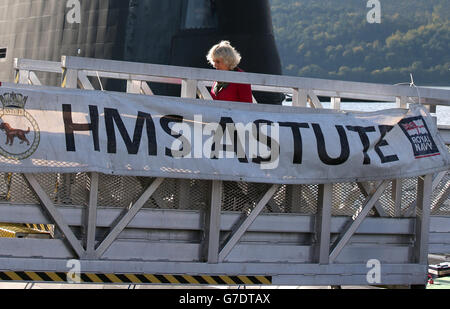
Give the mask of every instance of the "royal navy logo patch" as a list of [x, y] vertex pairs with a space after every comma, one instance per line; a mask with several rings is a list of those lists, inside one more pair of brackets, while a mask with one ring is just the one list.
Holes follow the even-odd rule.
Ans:
[[416, 116], [403, 119], [399, 122], [399, 126], [408, 138], [411, 143], [414, 154], [416, 159], [440, 155], [440, 153], [422, 116]]

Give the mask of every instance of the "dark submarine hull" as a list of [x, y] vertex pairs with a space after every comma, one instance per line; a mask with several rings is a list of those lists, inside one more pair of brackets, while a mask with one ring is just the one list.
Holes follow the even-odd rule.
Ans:
[[[9, 81], [13, 79], [12, 64], [14, 58], [27, 58], [41, 60], [59, 61], [62, 55], [89, 57], [94, 58], [206, 68], [211, 68], [205, 58], [210, 47], [222, 40], [229, 40], [242, 55], [241, 68], [247, 72], [281, 75], [281, 64], [275, 42], [268, 0], [137, 0], [77, 0], [80, 4], [80, 22], [69, 22], [67, 16], [71, 11], [74, 0], [44, 0], [22, 1], [0, 0], [0, 49], [7, 48], [6, 57], [0, 60], [0, 81]], [[259, 103], [280, 104], [284, 96], [277, 94], [253, 92]], [[179, 88], [172, 86], [154, 84], [152, 88], [156, 94], [167, 95], [179, 95]], [[56, 85], [60, 82], [56, 77], [49, 74], [40, 74], [45, 83]], [[105, 88], [112, 90], [123, 90], [124, 86], [123, 82], [109, 81]]]

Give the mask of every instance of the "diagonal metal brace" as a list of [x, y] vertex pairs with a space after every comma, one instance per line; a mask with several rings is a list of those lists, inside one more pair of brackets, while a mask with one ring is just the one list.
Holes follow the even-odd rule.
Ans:
[[45, 208], [58, 227], [64, 235], [66, 239], [79, 258], [84, 258], [86, 252], [82, 246], [80, 241], [76, 237], [73, 232], [68, 225], [64, 220], [62, 216], [58, 210], [54, 205], [33, 174], [24, 174], [24, 176], [35, 192], [39, 198], [42, 204]]
[[111, 245], [123, 230], [131, 221], [137, 213], [144, 205], [151, 196], [157, 189], [164, 180], [164, 178], [156, 178], [145, 191], [141, 196], [128, 211], [115, 225], [110, 232], [97, 248], [95, 251], [95, 255], [98, 260]]
[[267, 192], [266, 192], [250, 214], [244, 221], [232, 234], [228, 241], [222, 249], [219, 254], [219, 262], [222, 262], [227, 256], [250, 226], [278, 189], [280, 186], [275, 184], [271, 186]]
[[[358, 182], [357, 184], [361, 192], [364, 196], [366, 199], [369, 195], [370, 190], [371, 192], [371, 187], [369, 183], [365, 182], [364, 183], [360, 183]], [[377, 213], [380, 217], [388, 217], [381, 204], [377, 201], [374, 205]], [[379, 182], [375, 185], [379, 185], [381, 183]]]
[[329, 260], [330, 263], [334, 262], [334, 261], [348, 242], [352, 236], [366, 217], [377, 201], [381, 196], [389, 184], [390, 180], [385, 180], [377, 187], [376, 191], [369, 195], [366, 200], [365, 204], [363, 208], [356, 218], [347, 229], [336, 241], [331, 252]]
[[[447, 173], [449, 171], [443, 171], [433, 175], [432, 186], [432, 191], [434, 191], [439, 184]], [[416, 209], [417, 204], [417, 200], [414, 200], [407, 208], [404, 212], [403, 216], [406, 217], [414, 216], [413, 215]], [[437, 205], [436, 203], [432, 210], [433, 212], [434, 208]]]

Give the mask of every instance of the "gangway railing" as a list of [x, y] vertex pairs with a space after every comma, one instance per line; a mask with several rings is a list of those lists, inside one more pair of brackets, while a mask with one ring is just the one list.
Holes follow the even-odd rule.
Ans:
[[[53, 174], [12, 174], [9, 182], [0, 183], [2, 189], [8, 191], [9, 198], [0, 202], [0, 222], [56, 224], [55, 239], [0, 239], [0, 278], [17, 279], [16, 272], [24, 272], [30, 280], [45, 281], [49, 278], [67, 279], [57, 273], [67, 273], [67, 259], [79, 260], [85, 282], [117, 282], [152, 283], [333, 285], [368, 285], [368, 261], [379, 260], [382, 284], [425, 284], [428, 252], [450, 252], [450, 233], [449, 176], [447, 170], [434, 175], [430, 174], [418, 177], [368, 182], [304, 184], [266, 184], [218, 179], [153, 178], [107, 175], [99, 173]], [[61, 64], [18, 59], [15, 63], [16, 81], [27, 84], [40, 85], [36, 72], [61, 73], [62, 87], [95, 90], [89, 78], [110, 78], [127, 80], [129, 93], [154, 94], [147, 82], [161, 82], [181, 85], [180, 97], [189, 98], [202, 97], [208, 99], [207, 88], [213, 80], [251, 83], [253, 90], [292, 93], [294, 106], [322, 107], [318, 96], [331, 96], [334, 109], [339, 107], [340, 98], [396, 101], [399, 107], [418, 102], [417, 89], [412, 87], [369, 84], [247, 73], [241, 73], [70, 57], [63, 57]], [[449, 91], [419, 87], [421, 104], [449, 106]]]
[[425, 87], [412, 87], [401, 85], [388, 85], [330, 80], [240, 72], [228, 72], [204, 69], [130, 62], [63, 56], [61, 62], [54, 62], [23, 59], [15, 59], [14, 68], [16, 72], [16, 81], [40, 85], [36, 72], [62, 73], [62, 87], [77, 88], [92, 90], [94, 87], [87, 77], [117, 79], [126, 80], [128, 83], [127, 92], [134, 93], [153, 94], [147, 82], [153, 82], [182, 85], [180, 97], [196, 97], [197, 93], [210, 100], [206, 87], [216, 80], [251, 84], [254, 91], [260, 91], [284, 93], [292, 94], [292, 106], [307, 106], [308, 101], [312, 107], [322, 107], [318, 97], [331, 97], [332, 107], [339, 107], [340, 98], [344, 98], [388, 102], [397, 102], [398, 107], [405, 107], [407, 103], [419, 103], [419, 96], [422, 104], [432, 106], [439, 105], [450, 106], [449, 90], [437, 89]]

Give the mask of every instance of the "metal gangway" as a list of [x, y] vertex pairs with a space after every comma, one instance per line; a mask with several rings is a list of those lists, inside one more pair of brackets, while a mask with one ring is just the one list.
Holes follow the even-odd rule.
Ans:
[[[418, 177], [364, 182], [305, 184], [272, 184], [220, 179], [220, 175], [214, 180], [175, 178], [148, 178], [94, 173], [50, 174], [4, 173], [0, 179], [0, 222], [54, 225], [54, 238], [0, 238], [0, 279], [8, 281], [66, 282], [74, 264], [78, 265], [79, 281], [85, 283], [250, 285], [396, 285], [423, 286], [427, 280], [429, 253], [450, 253], [450, 176], [448, 171]], [[340, 109], [341, 98], [394, 102], [403, 109], [410, 103], [422, 103], [433, 113], [437, 105], [450, 106], [450, 91], [401, 85], [386, 85], [247, 73], [224, 72], [213, 70], [62, 56], [61, 63], [16, 58], [14, 66], [16, 83], [48, 88], [42, 81], [52, 75], [65, 88], [78, 88], [93, 92], [106, 78], [127, 81], [127, 93], [153, 96], [152, 83], [180, 85], [180, 97], [210, 100], [208, 88], [214, 80], [252, 84], [252, 91], [278, 92], [292, 95], [292, 105], [319, 109], [323, 107], [318, 97], [330, 97], [331, 108]], [[373, 283], [367, 279], [374, 260], [378, 261], [381, 281]], [[442, 137], [450, 144], [449, 132], [442, 128]]]

